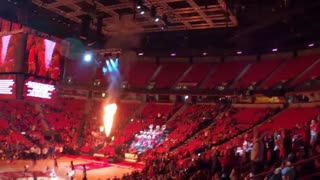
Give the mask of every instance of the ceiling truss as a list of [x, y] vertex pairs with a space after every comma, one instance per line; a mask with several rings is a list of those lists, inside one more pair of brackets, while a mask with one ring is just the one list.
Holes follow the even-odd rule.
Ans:
[[[110, 34], [122, 31], [127, 31], [140, 33], [145, 32], [175, 31], [184, 30], [204, 29], [217, 28], [234, 27], [238, 25], [237, 19], [227, 7], [224, 0], [145, 0], [144, 5], [146, 9], [146, 14], [140, 15], [138, 10], [135, 8], [132, 0], [53, 0], [49, 1], [39, 0], [32, 0], [32, 2], [38, 6], [42, 7], [73, 21], [81, 24], [81, 16], [88, 14], [94, 19], [90, 28], [95, 29], [95, 24], [97, 20], [97, 16], [102, 14], [104, 18], [103, 21], [103, 34]], [[155, 6], [157, 10], [157, 16], [162, 17], [167, 16], [167, 21], [161, 20], [159, 22], [155, 22], [150, 12], [151, 6]], [[203, 4], [203, 2], [210, 2], [212, 3]], [[95, 7], [94, 11], [92, 11], [92, 7]]]

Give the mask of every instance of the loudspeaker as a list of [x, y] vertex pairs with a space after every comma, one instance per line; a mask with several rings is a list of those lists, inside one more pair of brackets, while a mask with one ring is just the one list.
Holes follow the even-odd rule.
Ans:
[[80, 33], [80, 38], [85, 40], [88, 39], [89, 35], [90, 26], [91, 20], [91, 16], [89, 15], [85, 15], [80, 19], [82, 20], [81, 24]]
[[101, 16], [97, 18], [97, 22], [96, 29], [97, 27], [96, 35], [95, 39], [98, 47], [101, 48], [102, 48], [103, 44], [103, 40], [104, 40], [102, 33], [103, 23], [103, 19], [105, 19]]
[[102, 18], [101, 16], [97, 18], [97, 27], [96, 25], [97, 31], [97, 38], [99, 38], [102, 33], [103, 23], [103, 16]]

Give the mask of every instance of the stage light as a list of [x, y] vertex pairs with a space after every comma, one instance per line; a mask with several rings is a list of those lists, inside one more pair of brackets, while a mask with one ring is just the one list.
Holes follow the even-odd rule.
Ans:
[[114, 62], [115, 62], [115, 65], [118, 69], [119, 63], [119, 59], [117, 57]]
[[176, 53], [171, 53], [171, 56], [176, 56]]
[[307, 46], [310, 47], [314, 47], [315, 44], [313, 43], [311, 43]]
[[201, 55], [206, 56], [207, 54], [207, 52], [203, 52], [203, 54]]
[[138, 56], [143, 56], [144, 54], [145, 53], [142, 52], [138, 53]]
[[117, 65], [114, 60], [111, 59], [110, 61], [111, 67], [115, 70], [117, 70]]
[[139, 13], [142, 15], [146, 12], [143, 10]]
[[153, 5], [152, 5], [150, 9], [150, 13], [151, 17], [156, 21], [154, 22], [158, 22], [160, 19], [157, 15], [157, 7]]
[[90, 54], [85, 54], [84, 57], [84, 61], [89, 62], [92, 60], [92, 55]]
[[108, 72], [107, 68], [105, 67], [103, 67], [102, 70], [104, 74]]
[[238, 51], [236, 52], [238, 55], [242, 54], [242, 51]]
[[273, 52], [277, 52], [279, 50], [277, 48], [273, 48], [272, 51]]
[[136, 9], [137, 7], [137, 9], [141, 9], [143, 4], [142, 0], [138, 0], [137, 3]]
[[111, 62], [110, 64], [109, 60], [105, 61], [107, 62], [107, 68], [109, 72], [112, 72]]

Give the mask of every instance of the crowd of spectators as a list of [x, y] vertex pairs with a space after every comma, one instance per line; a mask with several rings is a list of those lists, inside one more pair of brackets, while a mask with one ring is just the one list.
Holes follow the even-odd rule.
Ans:
[[63, 99], [56, 99], [53, 103], [49, 104], [42, 105], [43, 112], [45, 116], [44, 118], [47, 122], [50, 130], [58, 133], [61, 138], [61, 142], [63, 139], [63, 143], [67, 144], [73, 149], [78, 149], [76, 142], [80, 128], [80, 123], [82, 119], [82, 114], [84, 110], [85, 104], [85, 100], [78, 100], [65, 98]]
[[199, 104], [195, 105], [188, 105], [184, 111], [174, 119], [172, 121], [168, 122], [167, 127], [170, 132], [167, 138], [154, 149], [146, 153], [146, 158], [149, 153], [157, 152], [159, 153], [168, 151], [177, 146], [183, 142], [188, 138], [190, 138], [193, 134], [199, 130], [201, 124], [204, 125], [210, 124], [219, 111], [221, 107], [217, 104]]
[[[187, 105], [180, 115], [168, 121], [173, 113], [178, 109], [173, 105], [166, 105], [158, 109], [159, 111], [153, 109], [157, 106], [153, 104], [143, 110], [143, 114], [139, 115], [127, 124], [124, 129], [128, 126], [132, 127], [142, 123], [132, 134], [132, 146], [128, 138], [116, 141], [117, 138], [106, 140], [105, 136], [99, 127], [98, 116], [86, 125], [90, 136], [85, 141], [85, 145], [81, 149], [85, 151], [84, 147], [97, 147], [94, 152], [101, 152], [110, 156], [115, 156], [115, 141], [126, 147], [122, 152], [144, 152], [139, 160], [145, 161], [146, 165], [142, 171], [124, 175], [122, 179], [232, 179], [290, 179], [294, 179], [317, 172], [320, 168], [319, 158], [315, 158], [320, 152], [320, 121], [319, 110], [315, 108], [296, 109], [290, 108], [279, 113], [279, 109], [265, 108], [241, 108], [227, 107], [223, 104], [199, 104]], [[53, 158], [64, 152], [67, 144], [71, 144], [71, 148], [76, 148], [75, 136], [80, 127], [79, 121], [82, 112], [81, 105], [75, 107], [66, 113], [64, 109], [69, 107], [72, 100], [56, 102], [60, 105], [51, 105], [41, 106], [40, 110], [33, 104], [17, 102], [13, 103], [1, 102], [3, 108], [0, 113], [0, 158], [5, 159], [33, 158], [31, 159]], [[300, 111], [305, 112], [304, 117], [309, 117], [297, 122], [294, 117], [292, 126], [287, 126], [287, 114], [293, 114]], [[46, 138], [43, 130], [56, 131], [62, 136], [63, 141], [57, 141], [55, 137]], [[276, 113], [281, 115], [277, 118], [267, 122]], [[164, 136], [166, 129], [170, 132], [169, 136]], [[121, 137], [121, 134], [115, 134], [115, 137]], [[308, 166], [307, 170], [301, 166]], [[93, 145], [86, 144], [91, 141]], [[313, 157], [312, 161], [307, 159]]]
[[[219, 116], [211, 125], [199, 132], [189, 141], [183, 145], [179, 147], [176, 151], [189, 152], [189, 154], [201, 152], [207, 149], [209, 149], [213, 146], [229, 140], [233, 137], [251, 128], [258, 123], [269, 117], [270, 115], [274, 113], [275, 109], [263, 108], [230, 108]], [[248, 114], [252, 114], [249, 118]]]
[[[6, 129], [1, 130], [0, 141], [0, 155], [1, 159], [6, 159], [10, 160], [19, 159], [29, 159], [52, 158], [62, 153], [70, 143], [69, 138], [63, 135], [67, 134], [60, 130], [66, 128], [70, 128], [70, 126], [64, 126], [68, 123], [72, 124], [72, 113], [67, 113], [58, 106], [49, 105], [43, 106], [41, 104], [18, 101], [0, 101], [1, 108], [2, 106], [0, 113], [2, 120], [1, 126]], [[52, 121], [50, 114], [52, 112], [64, 114], [65, 119], [56, 118]], [[48, 121], [46, 118], [46, 114], [49, 119]], [[44, 112], [41, 111], [43, 107]]]
[[[304, 126], [298, 126], [292, 129], [279, 128], [274, 134], [264, 133], [254, 130], [250, 135], [246, 134], [242, 140], [237, 145], [226, 143], [221, 146], [216, 146], [209, 151], [210, 153], [189, 154], [183, 161], [180, 158], [183, 152], [175, 152], [171, 153], [167, 152], [159, 153], [155, 153], [147, 159], [145, 168], [140, 172], [133, 175], [124, 175], [122, 179], [200, 179], [216, 179], [214, 180], [227, 179], [235, 180], [240, 179], [260, 179], [275, 180], [280, 179], [293, 180], [302, 177], [307, 177], [315, 179], [319, 178], [320, 162], [320, 140], [319, 136], [320, 128], [320, 120], [314, 119]], [[244, 150], [242, 154], [238, 152], [239, 145]], [[298, 138], [303, 135], [298, 132], [305, 132], [302, 138]]]

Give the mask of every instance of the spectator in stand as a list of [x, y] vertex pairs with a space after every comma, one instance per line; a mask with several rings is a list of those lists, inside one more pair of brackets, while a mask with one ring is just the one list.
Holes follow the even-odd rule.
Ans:
[[277, 163], [273, 165], [270, 170], [271, 170], [271, 174], [270, 172], [265, 178], [265, 180], [282, 180], [281, 173], [281, 168], [277, 168], [281, 165], [278, 163]]
[[303, 142], [304, 158], [305, 158], [309, 157], [309, 153], [310, 143], [311, 139], [310, 141], [311, 136], [310, 131], [310, 127], [307, 122], [306, 124], [305, 122], [303, 137]]
[[264, 169], [264, 150], [265, 150], [263, 141], [262, 140], [260, 132], [256, 131], [254, 133], [253, 147], [251, 151], [251, 155], [250, 159], [252, 164], [252, 171], [254, 175], [255, 175], [262, 172]]
[[266, 141], [266, 143], [268, 154], [269, 165], [271, 165], [275, 163], [277, 159], [277, 154], [275, 150], [275, 141], [273, 136], [267, 135], [266, 138], [267, 143]]
[[317, 139], [318, 137], [319, 130], [318, 128], [318, 124], [316, 120], [312, 120], [310, 126], [310, 144], [313, 145]]
[[240, 172], [239, 174], [239, 169], [235, 168], [233, 168], [231, 172], [229, 178], [230, 176], [230, 180], [239, 180], [240, 178], [240, 174], [239, 176]]
[[291, 167], [291, 163], [289, 161], [285, 160], [282, 164], [282, 168], [281, 172], [282, 178], [284, 180], [294, 180], [296, 178], [296, 174], [294, 169], [295, 168]]
[[213, 176], [217, 173], [220, 173], [222, 169], [221, 163], [217, 156], [217, 153], [215, 152], [214, 151], [211, 159], [211, 169], [210, 173], [211, 171], [211, 176]]
[[287, 158], [290, 153], [291, 153], [292, 149], [292, 139], [290, 135], [289, 131], [284, 129], [282, 132], [283, 140], [283, 146], [284, 154], [284, 158]]
[[224, 151], [224, 155], [221, 161], [224, 173], [228, 176], [234, 167], [235, 165], [235, 161], [236, 157], [235, 156], [235, 152], [231, 149], [229, 148]]
[[284, 151], [285, 153], [284, 149], [284, 145], [283, 147], [284, 143], [284, 134], [282, 130], [281, 133], [281, 134], [276, 133], [275, 137], [276, 147], [277, 151], [278, 149], [279, 154], [279, 158], [283, 158], [284, 156]]

